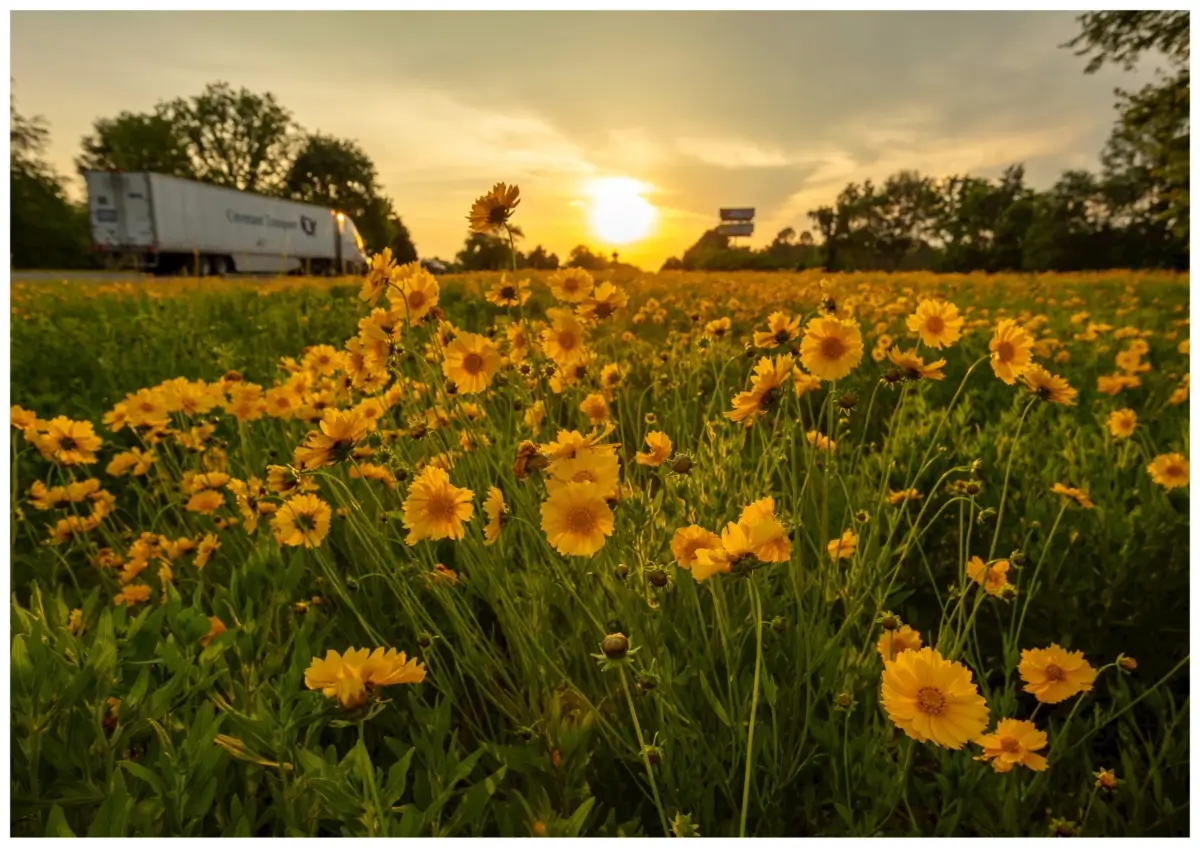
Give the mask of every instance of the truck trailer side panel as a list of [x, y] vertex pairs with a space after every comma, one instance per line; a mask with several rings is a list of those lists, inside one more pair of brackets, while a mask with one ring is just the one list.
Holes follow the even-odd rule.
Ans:
[[329, 210], [312, 205], [277, 199], [155, 174], [150, 174], [149, 180], [157, 234], [157, 247], [160, 252], [219, 254], [230, 256], [236, 264], [240, 258], [261, 257], [336, 260], [336, 220]]

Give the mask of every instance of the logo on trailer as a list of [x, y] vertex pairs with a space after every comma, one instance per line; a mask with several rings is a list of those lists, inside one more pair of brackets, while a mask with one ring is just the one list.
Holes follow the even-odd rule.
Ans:
[[304, 233], [309, 236], [314, 236], [316, 231], [317, 221], [306, 216], [300, 216], [300, 224]]

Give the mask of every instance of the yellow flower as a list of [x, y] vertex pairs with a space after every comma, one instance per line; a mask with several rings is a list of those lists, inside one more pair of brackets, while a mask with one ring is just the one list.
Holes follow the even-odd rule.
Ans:
[[836, 441], [828, 437], [816, 430], [807, 431], [806, 438], [807, 442], [816, 449], [822, 451], [832, 451], [836, 449]]
[[1137, 416], [1134, 410], [1125, 408], [1113, 411], [1108, 417], [1107, 424], [1110, 434], [1117, 438], [1129, 438], [1135, 430], [1137, 422]]
[[982, 761], [990, 761], [996, 772], [1008, 772], [1016, 765], [1023, 765], [1034, 771], [1043, 771], [1049, 766], [1044, 756], [1033, 753], [1047, 746], [1047, 736], [1030, 721], [1011, 719], [1001, 719], [993, 733], [980, 736], [973, 741], [984, 749], [982, 754], [974, 759]]
[[578, 363], [585, 363], [588, 357], [584, 327], [571, 312], [561, 309], [549, 309], [546, 314], [551, 320], [550, 326], [543, 330], [540, 337], [545, 354], [561, 368], [567, 368]]
[[191, 495], [186, 505], [187, 511], [208, 515], [225, 504], [224, 495], [218, 490], [205, 488], [197, 491]]
[[796, 338], [799, 333], [800, 316], [792, 318], [784, 311], [775, 311], [768, 316], [768, 331], [756, 331], [753, 338], [753, 343], [757, 348], [770, 349], [782, 345]]
[[286, 384], [273, 387], [266, 392], [264, 399], [264, 409], [267, 415], [287, 420], [294, 418], [303, 405], [303, 399], [301, 395], [293, 386]]
[[922, 646], [922, 639], [920, 633], [908, 625], [904, 625], [893, 631], [884, 631], [877, 643], [877, 650], [885, 663], [890, 662], [901, 653], [907, 651], [919, 651]]
[[1189, 485], [1190, 467], [1188, 459], [1179, 453], [1171, 453], [1157, 456], [1148, 464], [1147, 469], [1153, 481], [1168, 490]]
[[611, 498], [615, 496], [619, 480], [619, 461], [615, 453], [610, 450], [606, 451], [589, 450], [582, 451], [571, 457], [553, 460], [546, 468], [549, 475], [546, 481], [547, 490], [551, 494], [566, 483], [595, 483], [604, 497]]
[[387, 290], [388, 299], [400, 317], [407, 320], [410, 325], [421, 321], [439, 303], [440, 289], [437, 279], [418, 262], [412, 262], [398, 269], [394, 281], [395, 285]]
[[19, 430], [25, 430], [31, 427], [36, 427], [40, 422], [36, 413], [26, 410], [19, 405], [15, 405], [10, 408], [10, 414], [11, 426]]
[[790, 559], [790, 541], [784, 528], [774, 514], [775, 504], [772, 496], [767, 496], [745, 507], [737, 523], [746, 529], [751, 548], [751, 553], [761, 562], [784, 562]]
[[705, 324], [705, 334], [710, 337], [715, 338], [721, 338], [730, 331], [732, 324], [730, 317], [724, 317], [709, 321]]
[[684, 528], [677, 529], [672, 538], [670, 545], [671, 551], [677, 565], [682, 568], [689, 569], [697, 563], [697, 552], [701, 550], [718, 550], [722, 547], [720, 537], [704, 528], [697, 525], [691, 525]]
[[945, 366], [947, 360], [941, 359], [937, 360], [927, 365], [917, 354], [915, 348], [904, 353], [898, 346], [889, 350], [889, 358], [900, 370], [905, 378], [909, 380], [927, 379], [936, 380], [943, 380], [945, 375], [940, 369]]
[[426, 668], [414, 658], [409, 660], [404, 652], [398, 653], [393, 649], [376, 648], [373, 653], [365, 649], [348, 649], [344, 656], [330, 649], [324, 658], [314, 658], [305, 674], [305, 686], [311, 690], [320, 690], [326, 697], [336, 698], [343, 709], [354, 709], [364, 704], [374, 688], [390, 685], [419, 683], [425, 680]]
[[600, 321], [613, 315], [618, 309], [625, 308], [628, 303], [628, 297], [625, 292], [610, 282], [604, 282], [595, 288], [593, 292], [584, 298], [578, 309], [579, 316], [588, 321]]
[[1029, 390], [1043, 400], [1062, 405], [1074, 405], [1078, 392], [1068, 384], [1066, 380], [1050, 373], [1039, 364], [1030, 364], [1021, 376]]
[[579, 409], [588, 416], [592, 425], [596, 426], [608, 419], [609, 415], [607, 403], [602, 394], [593, 393], [586, 396], [580, 405]]
[[267, 487], [276, 494], [285, 497], [298, 492], [309, 492], [316, 491], [318, 487], [315, 481], [311, 476], [297, 477], [287, 467], [278, 465], [268, 465], [267, 470]]
[[1102, 375], [1097, 380], [1097, 391], [1114, 397], [1126, 388], [1138, 388], [1141, 384], [1141, 379], [1135, 376], [1122, 374], [1115, 374], [1113, 375]]
[[505, 226], [520, 202], [519, 187], [515, 185], [509, 186], [502, 182], [494, 185], [491, 191], [475, 200], [468, 216], [469, 228], [472, 232], [493, 233]]
[[484, 391], [491, 383], [493, 377], [503, 364], [499, 351], [493, 343], [485, 336], [467, 332], [463, 332], [458, 334], [445, 350], [442, 366], [443, 373], [447, 379], [453, 381], [459, 393], [466, 394], [474, 394]]
[[357, 408], [344, 411], [327, 409], [317, 431], [310, 431], [294, 454], [294, 466], [301, 470], [311, 470], [334, 464], [348, 458], [356, 445], [366, 437], [373, 425]]
[[808, 371], [822, 380], [837, 380], [848, 375], [861, 360], [863, 352], [863, 343], [860, 329], [853, 319], [842, 319], [826, 316], [813, 319], [806, 325], [800, 348], [801, 362]]
[[118, 593], [114, 599], [114, 604], [119, 606], [123, 604], [131, 607], [135, 604], [147, 601], [151, 594], [151, 586], [143, 584], [134, 584], [125, 586], [120, 593]]
[[672, 450], [672, 443], [670, 439], [665, 433], [658, 431], [652, 431], [645, 436], [645, 441], [649, 449], [647, 452], [638, 452], [634, 458], [637, 463], [646, 466], [657, 467], [669, 458]]
[[307, 548], [319, 547], [329, 531], [331, 520], [331, 510], [328, 504], [313, 494], [296, 494], [279, 507], [272, 520], [272, 531], [278, 543], [287, 546], [303, 546]]
[[552, 490], [548, 499], [541, 507], [542, 527], [552, 547], [561, 553], [574, 556], [591, 556], [603, 547], [606, 537], [612, 535], [614, 528], [614, 516], [604, 497], [605, 491], [593, 482], [567, 482]]
[[820, 378], [805, 372], [798, 366], [794, 366], [792, 375], [793, 379], [793, 386], [796, 397], [800, 397], [809, 392], [819, 390], [821, 381]]
[[971, 671], [961, 664], [944, 659], [935, 649], [927, 648], [900, 652], [894, 660], [885, 664], [881, 688], [883, 704], [890, 718], [905, 734], [919, 742], [932, 741], [935, 745], [957, 750], [982, 733], [988, 722], [988, 707], [973, 681]]
[[410, 546], [424, 539], [462, 539], [465, 534], [464, 524], [470, 520], [474, 514], [473, 493], [470, 489], [454, 487], [446, 471], [431, 464], [425, 467], [414, 481], [403, 504], [403, 524], [409, 531], [405, 541]]
[[722, 414], [732, 421], [744, 421], [746, 427], [750, 427], [754, 421], [776, 407], [780, 399], [781, 387], [791, 375], [794, 367], [793, 359], [789, 354], [773, 358], [763, 357], [756, 363], [755, 372], [750, 390], [738, 393], [732, 400], [733, 409]]
[[70, 633], [77, 635], [82, 632], [84, 624], [84, 617], [81, 609], [76, 608], [71, 610], [69, 614], [67, 628]]
[[592, 291], [594, 285], [594, 281], [591, 275], [585, 268], [568, 267], [555, 272], [547, 281], [554, 297], [561, 302], [570, 303], [576, 303], [583, 302]]
[[900, 491], [889, 490], [888, 501], [890, 505], [895, 506], [908, 501], [915, 501], [921, 499], [921, 494], [914, 488]]
[[537, 400], [526, 410], [523, 416], [523, 425], [533, 431], [535, 435], [540, 431], [541, 426], [545, 419], [546, 415], [545, 406], [543, 400]]
[[1033, 340], [1027, 331], [1011, 319], [1001, 319], [989, 344], [992, 368], [997, 377], [1008, 385], [1014, 385], [1017, 379], [1030, 365]]
[[74, 421], [64, 416], [57, 416], [44, 424], [44, 430], [37, 438], [35, 445], [45, 458], [66, 466], [84, 465], [96, 462], [95, 452], [101, 447], [102, 441], [94, 432], [92, 423], [85, 421]]
[[1095, 786], [1110, 791], [1115, 790], [1120, 782], [1114, 771], [1102, 768], [1093, 774], [1096, 779]]
[[1051, 488], [1051, 492], [1071, 499], [1083, 508], [1090, 509], [1094, 508], [1094, 504], [1087, 493], [1077, 488], [1067, 486], [1061, 483], [1055, 483]]
[[395, 265], [390, 247], [385, 247], [382, 253], [373, 255], [358, 298], [365, 302], [374, 303], [386, 289]]
[[1010, 568], [1010, 563], [1006, 560], [999, 560], [987, 565], [979, 556], [972, 556], [967, 564], [967, 573], [968, 577], [984, 588], [988, 595], [999, 596], [1008, 584], [1007, 573]]
[[215, 551], [220, 548], [221, 544], [215, 535], [210, 532], [205, 535], [198, 545], [195, 560], [195, 566], [199, 569], [203, 569], [206, 565]]
[[515, 283], [508, 282], [506, 274], [502, 274], [500, 281], [493, 285], [484, 296], [487, 301], [499, 307], [508, 307], [524, 305], [530, 296], [529, 279], [523, 279]]
[[852, 557], [856, 550], [858, 542], [858, 536], [851, 530], [845, 530], [840, 538], [830, 541], [827, 547], [828, 554], [835, 562], [841, 559]]
[[919, 304], [914, 314], [907, 318], [906, 325], [910, 331], [919, 334], [922, 342], [931, 347], [939, 349], [951, 345], [960, 338], [963, 321], [955, 304], [943, 301], [926, 299]]
[[215, 616], [209, 616], [210, 624], [209, 632], [201, 639], [201, 644], [206, 647], [216, 638], [227, 631], [227, 628], [221, 619]]
[[1081, 692], [1091, 691], [1096, 672], [1080, 651], [1067, 652], [1055, 643], [1048, 648], [1023, 650], [1018, 668], [1021, 679], [1026, 683], [1024, 691], [1034, 694], [1038, 701], [1053, 704], [1061, 702]]
[[488, 519], [488, 523], [484, 526], [484, 545], [491, 545], [498, 539], [504, 522], [506, 509], [502, 493], [497, 487], [490, 487], [484, 505], [483, 510]]

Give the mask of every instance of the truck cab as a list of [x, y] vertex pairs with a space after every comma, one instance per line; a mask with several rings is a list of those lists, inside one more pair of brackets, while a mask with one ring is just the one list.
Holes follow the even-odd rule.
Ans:
[[334, 212], [339, 234], [339, 250], [342, 266], [346, 273], [365, 273], [369, 263], [364, 242], [352, 219], [348, 216], [341, 212]]

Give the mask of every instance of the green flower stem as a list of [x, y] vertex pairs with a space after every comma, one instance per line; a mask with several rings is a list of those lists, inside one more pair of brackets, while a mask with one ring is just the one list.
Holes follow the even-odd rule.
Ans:
[[752, 576], [748, 581], [750, 597], [755, 616], [756, 638], [756, 659], [754, 677], [752, 703], [748, 729], [746, 763], [739, 830], [739, 837], [745, 837], [747, 821], [756, 716], [759, 695], [762, 658], [762, 617], [761, 602]]
[[624, 665], [623, 663], [619, 668], [622, 684], [630, 714], [633, 723], [646, 772], [653, 794], [656, 807], [664, 835], [670, 832], [666, 816], [660, 798], [652, 766], [650, 762], [643, 734], [631, 694]]

